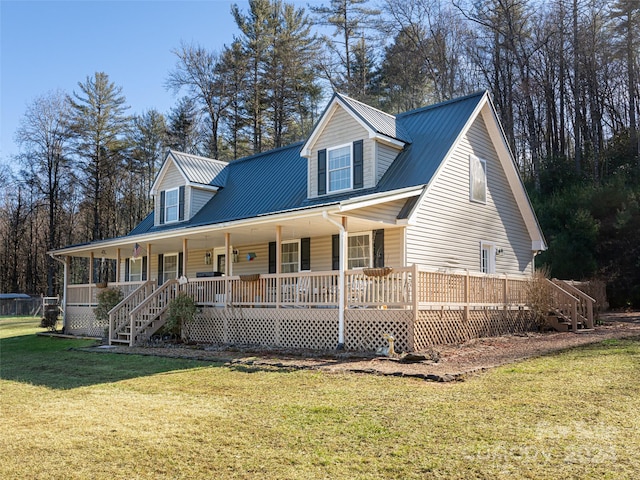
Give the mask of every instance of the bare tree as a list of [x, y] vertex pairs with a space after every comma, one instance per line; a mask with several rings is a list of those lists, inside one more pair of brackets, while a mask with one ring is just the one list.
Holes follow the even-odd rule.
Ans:
[[[64, 207], [66, 188], [74, 177], [70, 162], [71, 149], [68, 122], [70, 107], [62, 91], [54, 91], [38, 97], [28, 106], [15, 136], [23, 152], [18, 156], [23, 168], [22, 174], [32, 193], [37, 196], [37, 201], [43, 203], [47, 208], [46, 248], [51, 250], [60, 246], [60, 226], [59, 218]], [[54, 280], [58, 265], [53, 259], [47, 256], [47, 295], [53, 295], [55, 287]]]

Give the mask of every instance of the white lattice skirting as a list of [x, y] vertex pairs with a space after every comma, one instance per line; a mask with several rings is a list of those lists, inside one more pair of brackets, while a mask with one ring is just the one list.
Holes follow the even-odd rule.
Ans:
[[68, 306], [65, 315], [65, 333], [76, 335], [81, 335], [95, 337], [101, 337], [105, 336], [105, 332], [108, 327], [108, 321], [100, 322], [95, 318], [93, 307], [87, 306]]
[[511, 310], [491, 309], [471, 310], [465, 320], [464, 310], [450, 310], [443, 309], [437, 310], [419, 311], [414, 331], [414, 342], [413, 349], [417, 351], [423, 350], [433, 345], [462, 343], [474, 338], [498, 336], [513, 333], [519, 333], [535, 329], [535, 314], [529, 310]]
[[[373, 351], [389, 345], [384, 334], [395, 337], [395, 348], [397, 352], [423, 350], [435, 345], [461, 343], [474, 338], [487, 337], [533, 330], [535, 326], [533, 313], [528, 310], [503, 310], [491, 309], [471, 310], [465, 320], [464, 310], [420, 310], [414, 326], [413, 311], [405, 310], [347, 309], [345, 313], [345, 349], [359, 351]], [[201, 343], [224, 344], [243, 344], [269, 346], [284, 348], [335, 349], [338, 344], [338, 309], [272, 308], [232, 308], [204, 307], [186, 334], [193, 341]], [[73, 334], [95, 336], [103, 336], [108, 324], [97, 322], [92, 307], [67, 307], [66, 331]]]

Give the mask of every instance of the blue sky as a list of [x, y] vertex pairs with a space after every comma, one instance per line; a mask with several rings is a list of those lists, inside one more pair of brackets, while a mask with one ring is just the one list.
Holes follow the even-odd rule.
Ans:
[[[166, 114], [177, 100], [163, 86], [168, 73], [176, 65], [176, 58], [172, 51], [180, 46], [181, 42], [199, 44], [211, 50], [220, 51], [225, 44], [230, 44], [238, 30], [231, 14], [231, 5], [235, 3], [246, 13], [248, 9], [247, 1], [207, 0], [108, 0], [58, 1], [0, 0], [0, 163], [10, 163], [11, 156], [19, 152], [13, 141], [14, 134], [28, 105], [37, 97], [52, 90], [61, 89], [67, 92], [79, 91], [78, 84], [99, 71], [105, 72], [117, 86], [121, 86], [132, 115], [154, 108]], [[320, 1], [288, 1], [300, 5], [329, 3]]]

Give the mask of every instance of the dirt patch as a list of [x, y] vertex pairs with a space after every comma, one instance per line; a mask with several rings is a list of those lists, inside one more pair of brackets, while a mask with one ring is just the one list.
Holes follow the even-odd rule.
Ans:
[[253, 348], [249, 346], [170, 346], [126, 347], [95, 347], [87, 350], [117, 353], [151, 355], [219, 362], [235, 368], [268, 369], [312, 369], [330, 372], [347, 372], [412, 377], [433, 381], [447, 381], [462, 380], [469, 375], [502, 365], [608, 339], [619, 339], [640, 336], [640, 312], [625, 313], [608, 313], [600, 316], [601, 325], [592, 330], [583, 331], [577, 334], [552, 332], [535, 333], [476, 339], [457, 345], [441, 345], [424, 352], [408, 364], [403, 356], [395, 358], [370, 355], [354, 352], [325, 352], [281, 349]]

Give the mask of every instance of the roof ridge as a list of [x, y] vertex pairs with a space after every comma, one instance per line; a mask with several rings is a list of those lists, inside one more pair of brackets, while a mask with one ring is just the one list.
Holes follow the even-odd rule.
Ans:
[[201, 160], [205, 160], [211, 162], [215, 162], [225, 164], [225, 165], [229, 163], [227, 161], [203, 156], [185, 152], [177, 151], [179, 150], [169, 149], [169, 153], [173, 154], [182, 155], [196, 159]]
[[335, 92], [336, 95], [340, 98], [346, 99], [353, 102], [357, 103], [369, 109], [374, 110], [382, 114], [392, 118], [395, 119], [397, 115], [394, 115], [372, 106], [361, 101], [355, 99], [344, 94], [338, 93], [340, 92]]
[[482, 96], [486, 93], [488, 93], [488, 90], [479, 90], [470, 94], [460, 97], [458, 97], [434, 104], [428, 105], [404, 112], [398, 114], [397, 117], [404, 117], [415, 114], [425, 112], [423, 111], [435, 109], [446, 106], [463, 101], [469, 100], [471, 98], [478, 96]]
[[303, 145], [305, 141], [301, 140], [296, 142], [276, 148], [257, 153], [230, 161], [229, 164], [239, 164], [237, 163], [253, 160], [260, 157], [272, 154], [277, 152], [282, 151]]

